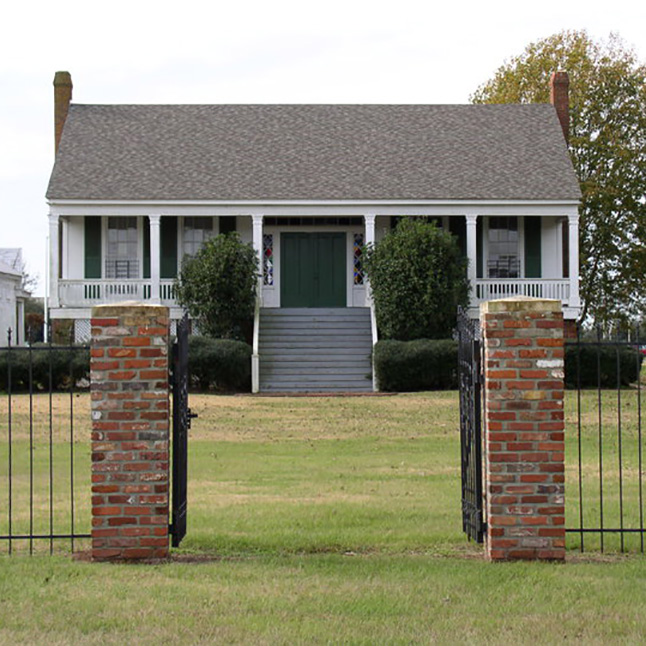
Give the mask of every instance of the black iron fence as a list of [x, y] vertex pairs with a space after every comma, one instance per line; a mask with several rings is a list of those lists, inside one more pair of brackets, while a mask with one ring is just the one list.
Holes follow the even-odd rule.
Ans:
[[463, 530], [468, 537], [480, 543], [484, 540], [485, 525], [483, 507], [482, 454], [481, 419], [481, 392], [482, 384], [479, 321], [470, 319], [467, 312], [461, 309], [458, 312], [458, 361], [460, 409], [462, 508]]
[[0, 547], [6, 546], [7, 553], [45, 549], [51, 553], [60, 547], [74, 551], [84, 544], [78, 540], [90, 537], [90, 442], [89, 347], [72, 344], [60, 345], [45, 343], [14, 346], [10, 330], [6, 346], [0, 348]]
[[646, 387], [646, 376], [642, 368], [644, 346], [638, 329], [628, 335], [604, 338], [599, 330], [585, 335], [578, 329], [577, 338], [566, 342], [565, 380], [569, 389], [566, 395], [566, 526], [569, 547], [583, 550], [618, 551], [644, 551], [645, 533], [644, 502], [643, 391]]

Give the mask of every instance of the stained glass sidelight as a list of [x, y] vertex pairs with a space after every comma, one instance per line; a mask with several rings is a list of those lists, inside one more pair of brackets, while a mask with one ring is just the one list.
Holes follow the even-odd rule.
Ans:
[[263, 234], [263, 284], [266, 286], [272, 286], [274, 283], [274, 267], [273, 244], [273, 234]]
[[364, 285], [364, 275], [362, 258], [364, 241], [364, 235], [361, 233], [354, 233], [353, 252], [354, 278], [354, 285]]

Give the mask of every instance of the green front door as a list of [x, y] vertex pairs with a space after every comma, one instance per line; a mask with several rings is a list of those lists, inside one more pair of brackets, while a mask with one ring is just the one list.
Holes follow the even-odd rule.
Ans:
[[281, 307], [346, 307], [346, 233], [281, 233]]

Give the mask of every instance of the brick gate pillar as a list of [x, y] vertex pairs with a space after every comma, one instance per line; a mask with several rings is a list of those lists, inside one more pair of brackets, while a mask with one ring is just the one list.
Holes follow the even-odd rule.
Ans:
[[487, 557], [492, 560], [532, 559], [565, 559], [564, 490], [564, 352], [562, 307], [559, 301], [532, 299], [505, 299], [483, 303], [481, 309], [484, 351], [485, 405], [485, 490], [488, 527], [486, 549]]
[[169, 312], [166, 306], [127, 304], [96, 306], [92, 309], [91, 352], [92, 474], [92, 559], [97, 560], [129, 560], [167, 558], [169, 550], [169, 399], [168, 366]]

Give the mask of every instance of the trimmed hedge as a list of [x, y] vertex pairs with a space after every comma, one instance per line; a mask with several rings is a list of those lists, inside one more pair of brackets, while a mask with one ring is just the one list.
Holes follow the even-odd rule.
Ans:
[[239, 341], [223, 339], [215, 339], [203, 336], [190, 336], [189, 341], [189, 370], [191, 381], [191, 385], [201, 390], [212, 390], [228, 392], [249, 392], [251, 388], [251, 361], [252, 349], [249, 344]]
[[[191, 336], [189, 340], [189, 371], [192, 385], [202, 390], [233, 391], [249, 392], [251, 388], [251, 348], [248, 344], [238, 341], [213, 339], [199, 336]], [[89, 369], [90, 355], [88, 350], [83, 348], [67, 349], [59, 349], [54, 346], [50, 352], [46, 344], [35, 344], [32, 349], [32, 386], [35, 391], [49, 390], [49, 373], [51, 356], [52, 382], [53, 390], [64, 390], [70, 387], [70, 360], [72, 368], [75, 388], [81, 387], [84, 379], [89, 384]], [[29, 389], [29, 350], [22, 347], [11, 351], [11, 384], [12, 392], [22, 392]], [[0, 391], [8, 390], [8, 353], [3, 349], [0, 353]]]
[[[50, 384], [50, 358], [51, 360], [51, 382], [53, 390], [62, 390], [70, 387], [70, 366], [74, 381], [74, 387], [80, 387], [81, 380], [87, 381], [89, 386], [89, 363], [90, 357], [89, 350], [84, 348], [62, 349], [52, 346], [51, 352], [47, 344], [34, 344], [30, 353], [28, 349], [22, 346], [11, 351], [11, 384], [12, 392], [29, 390], [29, 362], [31, 353], [32, 388], [36, 391], [49, 390]], [[4, 391], [8, 390], [8, 379], [9, 353], [3, 349], [0, 353], [0, 390]]]
[[[380, 390], [391, 392], [410, 392], [426, 390], [458, 389], [457, 360], [457, 342], [452, 340], [429, 340], [405, 341], [382, 340], [375, 345], [373, 359]], [[577, 387], [577, 372], [580, 368], [581, 388], [596, 388], [599, 382], [597, 375], [598, 355], [600, 360], [600, 384], [602, 388], [617, 388], [617, 348], [602, 346], [598, 352], [596, 346], [583, 345], [579, 346], [566, 345], [565, 358], [565, 388], [572, 389]], [[625, 387], [637, 381], [644, 357], [631, 347], [619, 346], [620, 386]], [[577, 369], [577, 354], [579, 365]]]
[[[603, 388], [617, 388], [617, 359], [619, 355], [620, 381], [620, 386], [626, 386], [638, 380], [643, 357], [634, 348], [620, 345], [617, 353], [617, 347], [586, 345], [566, 345], [565, 358], [565, 382], [566, 388], [577, 388], [578, 375], [580, 372], [580, 384], [582, 388], [596, 388], [599, 384]], [[598, 369], [600, 365], [600, 380], [598, 376]]]
[[[457, 342], [453, 340], [421, 340], [411, 341], [382, 340], [375, 345], [373, 359], [376, 375], [380, 389], [387, 392], [406, 392], [454, 389], [458, 388], [457, 361]], [[228, 392], [250, 392], [252, 347], [240, 341], [214, 339], [193, 335], [189, 340], [189, 369], [193, 386], [202, 390], [212, 390]], [[51, 352], [53, 390], [69, 389], [70, 360], [76, 388], [80, 381], [89, 379], [89, 351], [85, 349], [59, 349], [54, 346]], [[565, 360], [565, 388], [577, 388], [577, 353], [580, 368], [581, 386], [585, 388], [597, 388], [597, 347], [566, 345]], [[36, 344], [32, 352], [32, 384], [35, 391], [49, 390], [49, 371], [50, 353], [45, 344]], [[619, 346], [621, 386], [627, 386], [637, 381], [644, 357], [633, 348]], [[23, 348], [11, 352], [12, 380], [12, 392], [29, 390], [29, 351]], [[617, 348], [602, 346], [599, 350], [602, 388], [617, 388]], [[7, 350], [0, 352], [0, 390], [6, 391], [8, 387], [8, 373]]]
[[390, 392], [411, 392], [425, 390], [439, 390], [456, 389], [458, 385], [457, 341], [449, 339], [432, 340], [420, 339], [411, 341], [381, 340], [374, 347], [373, 359], [377, 381], [380, 390]]

